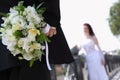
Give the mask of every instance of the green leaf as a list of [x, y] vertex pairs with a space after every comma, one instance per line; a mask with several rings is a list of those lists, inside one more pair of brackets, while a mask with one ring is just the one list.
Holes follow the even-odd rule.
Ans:
[[17, 38], [23, 37], [24, 36], [21, 30], [18, 30], [14, 32], [13, 35]]
[[18, 12], [23, 11], [24, 11], [24, 8], [26, 7], [22, 6], [15, 6], [15, 8], [14, 6], [15, 10], [20, 11]]
[[45, 41], [50, 42], [51, 42], [48, 37], [44, 34], [43, 33], [39, 35], [38, 34], [36, 38], [37, 42], [42, 43]]
[[1, 13], [0, 11], [0, 14], [1, 18], [2, 16], [7, 17], [7, 14], [5, 13]]
[[38, 9], [45, 3], [43, 2], [39, 4], [36, 8], [37, 9]]
[[45, 53], [40, 50], [34, 50], [33, 54], [34, 52], [34, 55], [32, 56], [38, 57], [38, 56], [43, 54]]
[[51, 40], [47, 37], [45, 35], [45, 38], [47, 42], [51, 42]]
[[40, 7], [45, 3], [43, 2], [41, 3], [36, 7], [36, 12], [37, 10], [38, 14], [43, 14], [46, 10], [46, 8], [44, 7]]
[[25, 8], [23, 5], [24, 1], [20, 1], [17, 6], [14, 7], [14, 9], [18, 11], [20, 15], [22, 14]]
[[37, 10], [38, 14], [42, 14], [47, 10], [45, 9], [47, 8], [43, 7]]

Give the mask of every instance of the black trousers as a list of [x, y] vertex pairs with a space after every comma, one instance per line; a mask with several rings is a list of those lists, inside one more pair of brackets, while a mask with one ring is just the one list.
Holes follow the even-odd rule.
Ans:
[[0, 73], [0, 80], [9, 80], [9, 78], [11, 73], [11, 69], [6, 69], [8, 70], [2, 71]]
[[43, 64], [38, 61], [34, 63], [32, 67], [29, 67], [29, 65], [26, 65], [29, 63], [26, 63], [21, 66], [16, 67], [8, 69], [9, 70], [1, 71], [0, 74], [0, 80], [51, 80], [50, 73], [46, 65], [47, 64]]

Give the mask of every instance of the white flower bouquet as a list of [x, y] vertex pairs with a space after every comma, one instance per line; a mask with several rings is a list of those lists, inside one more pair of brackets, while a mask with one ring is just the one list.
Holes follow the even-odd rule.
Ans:
[[11, 53], [14, 56], [20, 55], [17, 57], [20, 59], [24, 59], [28, 61], [30, 61], [30, 65], [31, 67], [34, 61], [39, 59], [44, 53], [45, 45], [45, 41], [49, 42], [50, 41], [45, 35], [42, 30], [42, 27], [46, 24], [42, 15], [44, 13], [45, 9], [44, 7], [40, 8], [41, 4], [35, 8], [34, 6], [26, 6], [28, 7], [23, 6], [24, 1], [22, 1], [18, 3], [18, 5], [11, 8], [9, 13], [3, 17], [2, 16], [3, 22], [1, 25], [0, 32], [2, 34], [0, 34], [2, 41], [3, 44], [7, 46], [7, 48]]

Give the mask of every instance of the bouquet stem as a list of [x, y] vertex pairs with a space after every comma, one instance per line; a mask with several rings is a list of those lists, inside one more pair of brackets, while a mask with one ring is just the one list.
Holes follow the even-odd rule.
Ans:
[[29, 64], [29, 68], [30, 66], [31, 68], [34, 62], [34, 60], [30, 60]]

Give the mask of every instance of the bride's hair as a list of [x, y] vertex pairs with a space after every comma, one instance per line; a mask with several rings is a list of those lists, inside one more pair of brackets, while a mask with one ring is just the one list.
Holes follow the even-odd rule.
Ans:
[[83, 25], [88, 27], [89, 31], [89, 33], [91, 36], [95, 36], [95, 34], [90, 24], [86, 23], [83, 24]]

